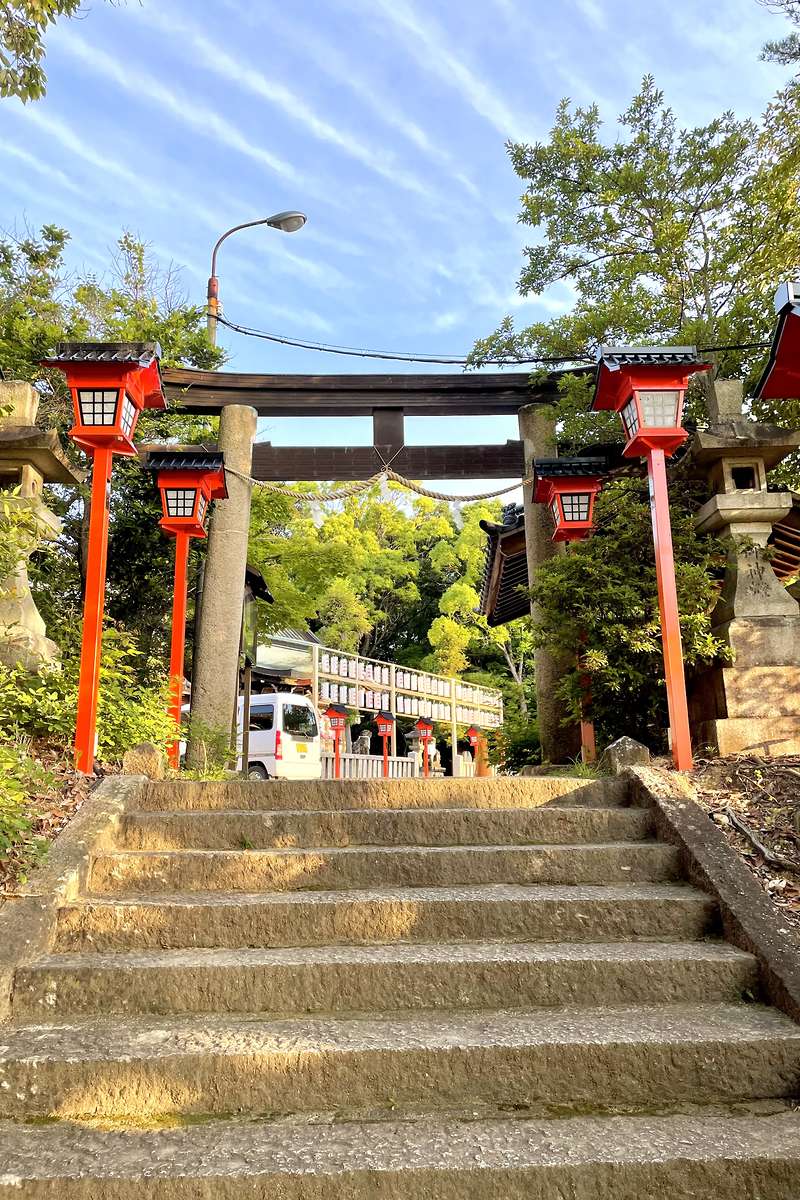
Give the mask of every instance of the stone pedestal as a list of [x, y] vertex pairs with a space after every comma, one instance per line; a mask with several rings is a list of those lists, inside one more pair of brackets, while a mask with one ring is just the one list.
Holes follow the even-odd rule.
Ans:
[[42, 542], [55, 539], [61, 531], [61, 522], [41, 501], [41, 491], [45, 481], [74, 487], [83, 479], [82, 473], [75, 471], [66, 458], [55, 431], [41, 431], [35, 424], [39, 400], [38, 393], [30, 384], [19, 381], [1, 381], [0, 386], [0, 488], [4, 493], [2, 502], [8, 509], [28, 513], [30, 527], [19, 563], [9, 578], [0, 581], [0, 662], [9, 666], [21, 665], [26, 671], [37, 672], [51, 667], [58, 662], [59, 653], [56, 644], [45, 636], [45, 626], [31, 595], [27, 571], [27, 560]]
[[699, 531], [719, 535], [727, 544], [726, 572], [722, 590], [711, 619], [712, 631], [727, 647], [730, 659], [696, 675], [690, 687], [690, 709], [696, 745], [724, 755], [750, 751], [764, 755], [800, 754], [800, 606], [775, 575], [767, 555], [767, 542], [774, 525], [789, 513], [793, 499], [789, 492], [767, 492], [766, 470], [797, 446], [797, 434], [756, 425], [735, 416], [731, 383], [726, 383], [724, 420], [698, 435], [694, 458], [709, 465], [712, 480], [720, 490], [698, 512], [695, 523]]
[[37, 499], [13, 496], [4, 498], [3, 503], [13, 509], [26, 509], [31, 517], [31, 535], [26, 540], [22, 558], [13, 574], [0, 582], [0, 662], [9, 667], [20, 666], [28, 672], [36, 673], [57, 665], [59, 658], [59, 650], [56, 644], [45, 636], [45, 624], [32, 598], [27, 571], [27, 560], [43, 541], [54, 540], [61, 531], [61, 521]]

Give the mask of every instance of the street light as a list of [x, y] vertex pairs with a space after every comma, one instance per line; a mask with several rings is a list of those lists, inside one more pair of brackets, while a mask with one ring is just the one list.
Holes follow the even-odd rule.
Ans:
[[[206, 537], [205, 528], [210, 501], [227, 497], [223, 458], [220, 453], [167, 451], [150, 454], [147, 466], [154, 472], [161, 495], [163, 514], [160, 525], [164, 532], [176, 538], [170, 668], [170, 700], [169, 711], [177, 728], [180, 724], [183, 687], [187, 596], [187, 570], [190, 537]], [[171, 767], [179, 768], [180, 748], [177, 739], [169, 746], [168, 755]]]
[[306, 215], [296, 210], [288, 210], [270, 216], [239, 224], [229, 229], [217, 240], [212, 251], [211, 268], [207, 291], [207, 329], [209, 340], [216, 345], [217, 319], [219, 312], [219, 284], [216, 272], [216, 259], [221, 244], [234, 233], [247, 228], [263, 225], [288, 233], [298, 231], [307, 221]]
[[84, 602], [84, 612], [75, 741], [75, 769], [85, 774], [93, 773], [96, 744], [96, 728], [108, 544], [110, 482], [114, 455], [135, 456], [133, 436], [141, 410], [165, 408], [159, 364], [161, 350], [157, 343], [76, 343], [59, 343], [54, 354], [41, 364], [63, 371], [72, 397], [75, 422], [68, 435], [93, 459], [90, 515]]
[[684, 398], [690, 375], [708, 370], [709, 364], [700, 362], [695, 347], [667, 346], [663, 347], [600, 347], [592, 410], [616, 411], [620, 414], [627, 440], [623, 453], [627, 458], [646, 457], [647, 462], [668, 706], [674, 763], [678, 770], [692, 770], [692, 753], [675, 576], [665, 457], [673, 454], [688, 436], [681, 423]]

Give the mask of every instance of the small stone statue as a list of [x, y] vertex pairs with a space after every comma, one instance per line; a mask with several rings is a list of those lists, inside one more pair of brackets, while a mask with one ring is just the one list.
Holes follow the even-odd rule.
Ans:
[[353, 745], [353, 753], [359, 755], [369, 755], [371, 750], [371, 733], [369, 729], [365, 729], [359, 735]]

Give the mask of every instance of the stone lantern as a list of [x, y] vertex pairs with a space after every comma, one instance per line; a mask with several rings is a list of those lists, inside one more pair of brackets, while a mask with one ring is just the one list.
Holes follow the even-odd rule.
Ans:
[[750, 751], [767, 756], [800, 753], [800, 607], [773, 572], [766, 545], [775, 524], [787, 516], [794, 500], [790, 491], [768, 491], [767, 472], [800, 447], [800, 433], [750, 421], [743, 414], [743, 390], [741, 382], [706, 380], [710, 426], [697, 432], [692, 449], [693, 460], [707, 476], [715, 492], [694, 518], [699, 531], [719, 535], [727, 543], [727, 562], [721, 594], [711, 617], [712, 632], [730, 649], [731, 662], [718, 664], [696, 675], [691, 685], [690, 709], [697, 743], [724, 755]]
[[39, 401], [38, 393], [30, 384], [20, 381], [0, 381], [0, 490], [4, 491], [3, 504], [31, 513], [34, 532], [24, 550], [24, 556], [10, 577], [0, 582], [0, 662], [9, 666], [21, 665], [26, 671], [39, 672], [58, 662], [58, 648], [46, 635], [45, 626], [32, 598], [27, 571], [27, 559], [42, 542], [56, 539], [61, 531], [61, 521], [41, 500], [43, 483], [53, 483], [75, 488], [82, 480], [84, 475], [71, 466], [62, 450], [56, 431], [42, 431], [35, 424]]

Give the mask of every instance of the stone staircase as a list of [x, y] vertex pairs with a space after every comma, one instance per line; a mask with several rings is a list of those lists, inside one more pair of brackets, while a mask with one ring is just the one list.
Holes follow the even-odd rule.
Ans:
[[93, 856], [87, 894], [61, 908], [54, 946], [15, 974], [11, 1024], [0, 1027], [0, 1196], [38, 1200], [395, 1200], [689, 1200], [798, 1200], [800, 1180], [800, 1025], [759, 1001], [756, 959], [722, 941], [715, 901], [681, 881], [677, 850], [654, 839], [651, 812], [629, 805], [625, 782], [551, 779], [268, 784], [155, 783], [142, 790], [138, 809], [124, 815], [116, 848]]

